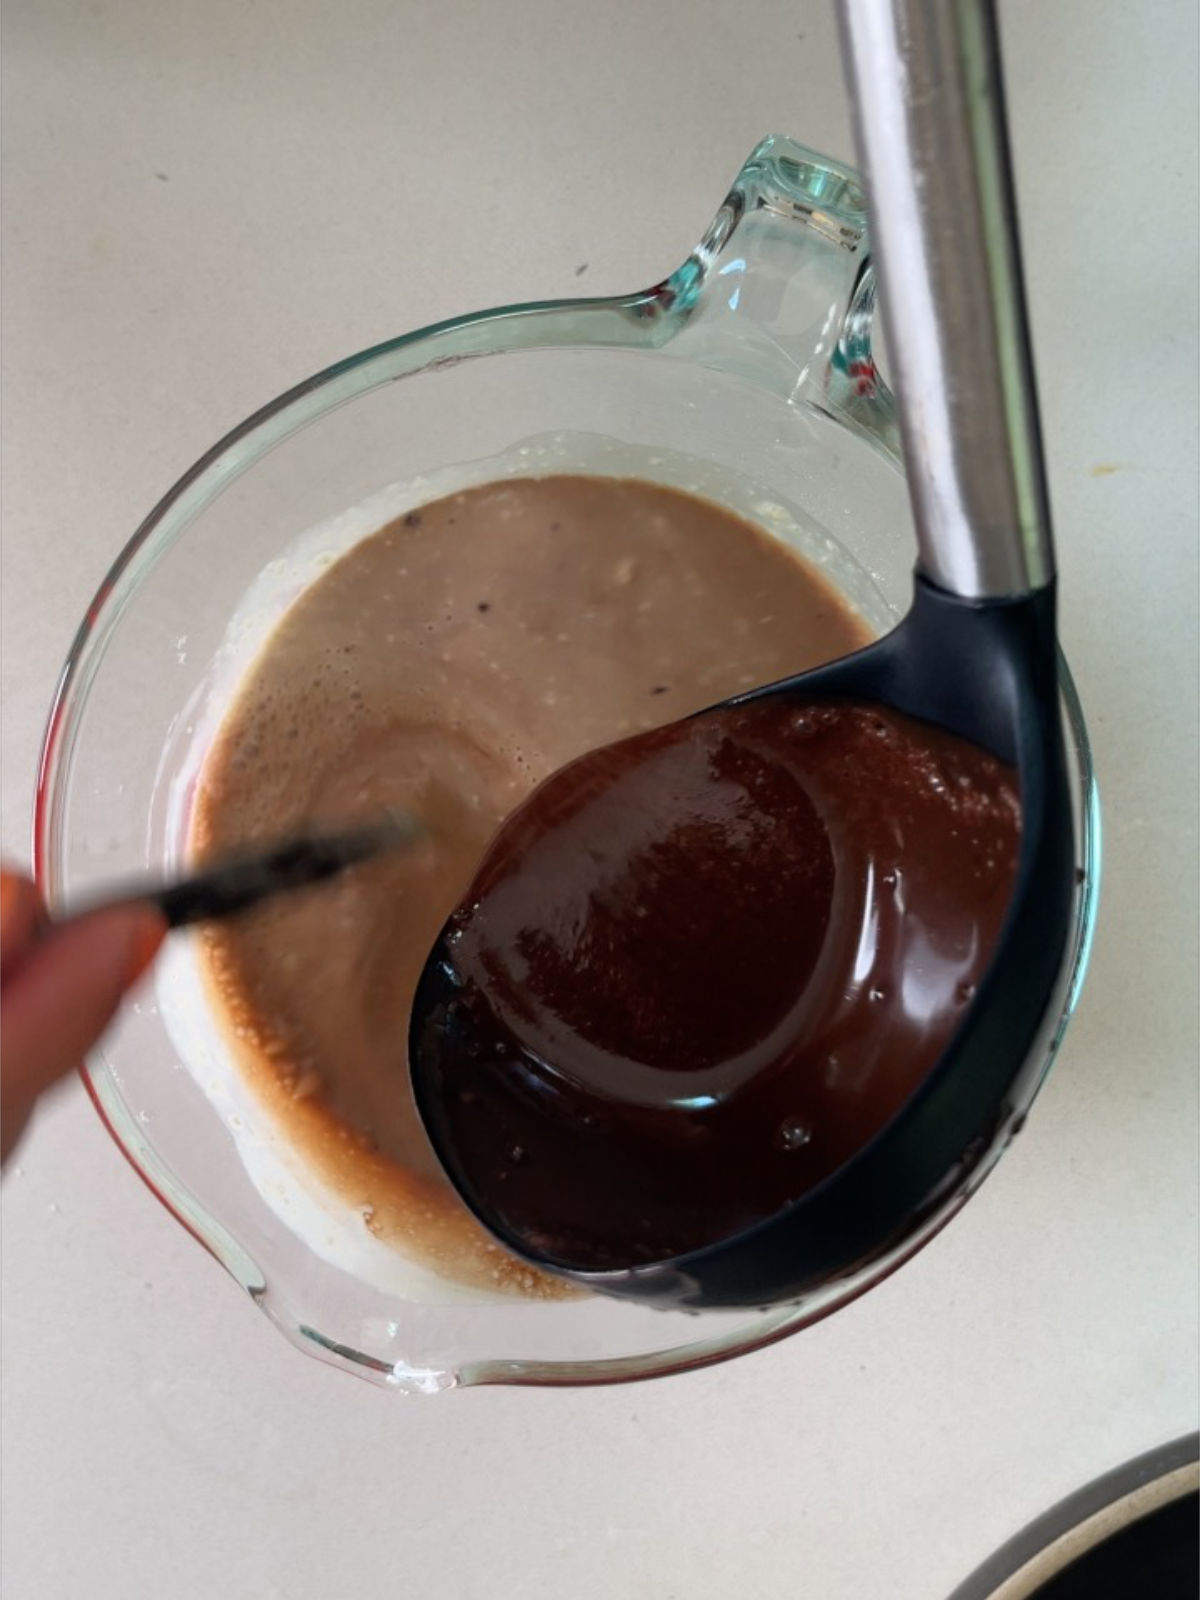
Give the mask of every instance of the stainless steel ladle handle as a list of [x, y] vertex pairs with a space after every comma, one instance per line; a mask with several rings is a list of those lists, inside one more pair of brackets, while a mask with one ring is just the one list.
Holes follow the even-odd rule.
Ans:
[[861, 166], [866, 174], [883, 309], [917, 528], [920, 568], [934, 583], [966, 598], [1000, 598], [1041, 588], [1055, 575], [1050, 519], [1020, 258], [996, 21], [992, 0], [838, 0], [843, 51], [855, 114]]

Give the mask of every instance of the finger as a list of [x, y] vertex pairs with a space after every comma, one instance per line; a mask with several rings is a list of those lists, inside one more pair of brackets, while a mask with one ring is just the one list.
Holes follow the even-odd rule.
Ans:
[[79, 1064], [109, 1023], [126, 988], [140, 976], [161, 944], [166, 927], [158, 913], [146, 905], [128, 905], [97, 913], [59, 927], [36, 942], [4, 988], [0, 1024], [0, 1085], [3, 1089], [4, 1143], [10, 1145], [8, 1121], [25, 1115], [40, 1092]]
[[0, 975], [6, 974], [31, 943], [42, 916], [42, 906], [36, 887], [26, 876], [12, 869], [5, 868], [0, 871]]

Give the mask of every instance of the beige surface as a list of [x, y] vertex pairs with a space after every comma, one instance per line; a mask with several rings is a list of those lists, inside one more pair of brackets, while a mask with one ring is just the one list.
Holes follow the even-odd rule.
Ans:
[[[1064, 631], [1094, 732], [1106, 806], [1107, 888], [1086, 1002], [1027, 1131], [975, 1203], [927, 1252], [863, 1301], [799, 1338], [742, 1363], [642, 1388], [586, 1393], [469, 1392], [427, 1402], [392, 1398], [294, 1355], [138, 1185], [75, 1091], [44, 1116], [5, 1185], [4, 1583], [11, 1596], [263, 1600], [630, 1596], [929, 1600], [1033, 1514], [1104, 1467], [1195, 1424], [1196, 974], [1196, 12], [1190, 0], [1021, 2], [1005, 5], [1018, 162], [1064, 585]], [[173, 477], [230, 424], [289, 383], [345, 352], [440, 315], [521, 297], [624, 289], [662, 275], [687, 249], [755, 138], [774, 129], [850, 154], [831, 24], [825, 0], [731, 6], [495, 0], [494, 4], [12, 0], [6, 8], [3, 844], [24, 855], [40, 725], [69, 636], [110, 557]]]

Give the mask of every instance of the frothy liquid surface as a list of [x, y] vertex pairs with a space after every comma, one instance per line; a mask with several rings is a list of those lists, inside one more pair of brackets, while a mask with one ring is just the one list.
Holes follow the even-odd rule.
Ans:
[[732, 694], [840, 656], [868, 641], [866, 627], [825, 581], [784, 545], [709, 501], [635, 480], [563, 476], [510, 480], [466, 490], [400, 518], [344, 555], [292, 605], [247, 675], [201, 772], [191, 839], [198, 856], [276, 838], [302, 826], [374, 819], [386, 806], [409, 810], [426, 822], [429, 840], [415, 852], [351, 872], [335, 885], [271, 905], [204, 936], [205, 970], [245, 1081], [309, 1166], [361, 1213], [369, 1230], [449, 1278], [531, 1294], [558, 1294], [558, 1286], [502, 1252], [473, 1221], [440, 1172], [417, 1118], [408, 1082], [407, 1027], [415, 983], [438, 930], [462, 897], [497, 826], [549, 772], [596, 746], [662, 725]]

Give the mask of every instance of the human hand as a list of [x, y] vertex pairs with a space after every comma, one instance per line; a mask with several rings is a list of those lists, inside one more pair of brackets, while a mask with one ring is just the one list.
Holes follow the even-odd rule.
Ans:
[[34, 883], [16, 871], [2, 870], [0, 874], [0, 1160], [6, 1160], [21, 1136], [40, 1094], [78, 1065], [111, 1021], [123, 995], [149, 966], [167, 929], [159, 913], [149, 904], [126, 904], [53, 927], [49, 922]]

